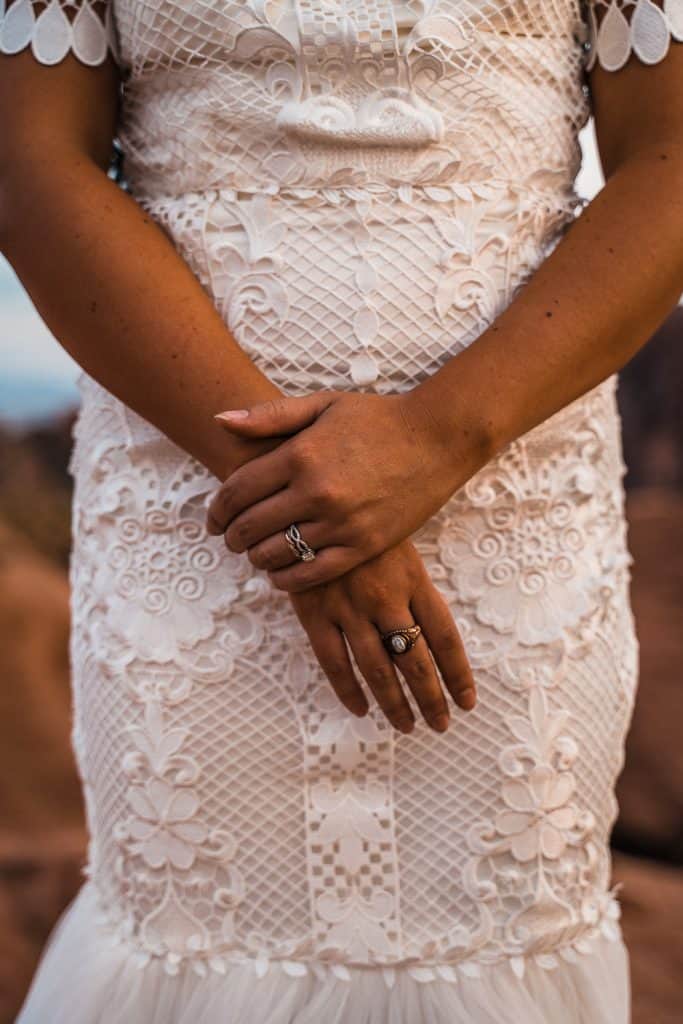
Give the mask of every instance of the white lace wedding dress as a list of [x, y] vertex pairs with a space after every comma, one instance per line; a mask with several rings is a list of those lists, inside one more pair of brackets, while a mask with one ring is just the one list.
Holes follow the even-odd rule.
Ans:
[[[619, 423], [613, 377], [514, 443], [477, 474], [414, 538], [433, 578], [447, 597], [463, 635], [479, 688], [479, 706], [438, 736], [420, 720], [413, 735], [397, 734], [375, 708], [363, 721], [343, 710], [325, 680], [285, 594], [272, 589], [266, 575], [204, 533], [205, 504], [218, 481], [86, 375], [73, 457], [72, 651], [75, 749], [84, 787], [91, 840], [85, 883], [53, 933], [18, 1021], [29, 1024], [621, 1024], [629, 1020], [628, 960], [610, 878], [609, 835], [616, 811], [614, 791], [636, 690], [638, 646], [629, 602]], [[596, 59], [615, 72], [630, 58], [656, 64], [683, 35], [683, 0], [405, 0], [51, 0], [0, 3], [0, 50], [12, 54], [30, 45], [37, 61], [55, 65], [71, 50], [84, 64], [99, 65], [111, 48], [124, 76], [120, 137], [130, 191], [168, 232], [244, 349], [290, 395], [322, 388], [409, 389], [474, 340], [515, 296], [583, 208], [572, 186], [581, 158], [576, 136], [591, 111], [584, 69]]]

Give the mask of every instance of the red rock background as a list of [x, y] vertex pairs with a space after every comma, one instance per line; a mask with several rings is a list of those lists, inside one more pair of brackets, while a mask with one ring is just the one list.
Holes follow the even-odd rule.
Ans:
[[[65, 471], [70, 444], [70, 418], [20, 437], [0, 432], [0, 680], [0, 809], [0, 1024], [13, 1021], [51, 927], [81, 883], [85, 848], [81, 796], [70, 747], [70, 698], [67, 648], [68, 616], [69, 481]], [[683, 1019], [683, 747], [680, 728], [683, 721], [683, 420], [680, 407], [683, 385], [683, 309], [679, 308], [622, 374], [619, 398], [623, 418], [630, 548], [634, 556], [632, 597], [641, 644], [641, 671], [638, 700], [628, 740], [625, 765], [617, 788], [621, 812], [614, 833], [614, 881], [622, 881], [623, 923], [631, 957], [635, 1024], [679, 1024]]]

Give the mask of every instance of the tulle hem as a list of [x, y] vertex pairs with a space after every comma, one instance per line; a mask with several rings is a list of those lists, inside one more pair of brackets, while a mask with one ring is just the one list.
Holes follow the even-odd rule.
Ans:
[[630, 987], [628, 954], [620, 933], [597, 936], [589, 951], [568, 959], [555, 957], [552, 965], [527, 958], [523, 972], [512, 970], [509, 962], [479, 965], [477, 978], [451, 970], [448, 976], [420, 975], [400, 966], [392, 970], [389, 986], [382, 968], [348, 966], [341, 971], [269, 970], [256, 974], [252, 963], [230, 963], [219, 971], [208, 971], [203, 976], [187, 968], [171, 976], [158, 959], [143, 963], [131, 945], [110, 940], [97, 922], [96, 903], [90, 882], [86, 883], [53, 929], [16, 1024], [174, 1024], [520, 1024], [630, 1024]]

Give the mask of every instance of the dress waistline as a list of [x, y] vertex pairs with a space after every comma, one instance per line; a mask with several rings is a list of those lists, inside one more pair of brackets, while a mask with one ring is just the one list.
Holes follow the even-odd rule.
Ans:
[[185, 200], [218, 198], [237, 201], [260, 195], [296, 200], [318, 199], [336, 205], [346, 201], [367, 201], [385, 199], [408, 203], [427, 200], [431, 202], [446, 203], [457, 201], [468, 203], [506, 201], [515, 206], [526, 203], [531, 206], [544, 205], [560, 213], [574, 214], [589, 202], [577, 194], [573, 186], [534, 184], [498, 178], [489, 178], [474, 182], [422, 183], [409, 183], [373, 182], [361, 185], [334, 181], [324, 185], [295, 186], [274, 182], [251, 185], [216, 185], [202, 189], [146, 192], [140, 189], [134, 191], [135, 198], [145, 206]]

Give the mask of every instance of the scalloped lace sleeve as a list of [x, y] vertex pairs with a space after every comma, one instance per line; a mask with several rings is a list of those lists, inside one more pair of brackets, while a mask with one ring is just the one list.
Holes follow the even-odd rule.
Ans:
[[89, 66], [102, 64], [110, 51], [116, 60], [117, 55], [114, 24], [110, 0], [0, 0], [0, 53], [15, 54], [30, 46], [36, 61], [46, 65], [56, 65], [71, 51], [83, 63]]
[[590, 71], [597, 61], [605, 70], [616, 71], [625, 65], [632, 53], [646, 64], [656, 64], [666, 56], [672, 39], [679, 42], [683, 41], [683, 0], [588, 0], [588, 38], [589, 50], [586, 69]]

